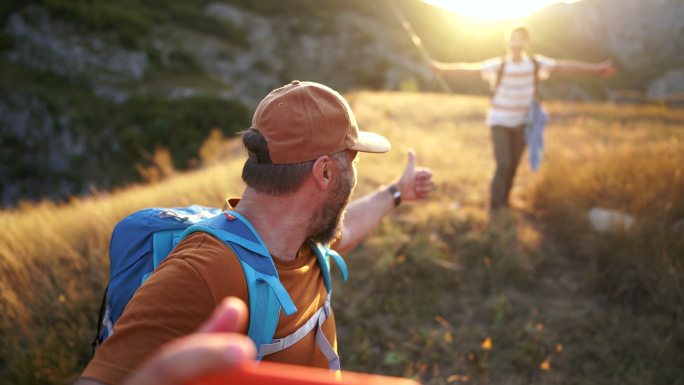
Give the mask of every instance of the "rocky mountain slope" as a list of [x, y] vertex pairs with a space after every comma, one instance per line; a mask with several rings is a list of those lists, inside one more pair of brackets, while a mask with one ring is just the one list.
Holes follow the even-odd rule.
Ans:
[[[363, 88], [437, 91], [438, 87], [385, 2], [356, 0], [220, 1], [192, 0], [180, 2], [122, 0], [118, 1], [14, 0], [0, 6], [0, 153], [0, 203], [11, 206], [21, 199], [62, 198], [96, 189], [107, 189], [140, 179], [136, 169], [154, 163], [155, 148], [170, 149], [176, 169], [197, 165], [198, 150], [212, 128], [220, 128], [226, 135], [249, 126], [250, 112], [262, 95], [293, 78], [321, 81], [343, 91]], [[576, 4], [551, 6], [529, 19], [538, 52], [554, 56], [593, 60], [614, 57], [622, 73], [606, 82], [558, 77], [544, 86], [548, 97], [589, 100], [604, 97], [613, 90], [630, 88], [659, 97], [684, 91], [684, 3], [678, 0], [586, 0]], [[444, 60], [479, 60], [501, 54], [501, 34], [506, 25], [477, 22], [443, 12], [416, 0], [396, 0], [436, 58]], [[487, 92], [483, 82], [448, 80], [455, 92]]]

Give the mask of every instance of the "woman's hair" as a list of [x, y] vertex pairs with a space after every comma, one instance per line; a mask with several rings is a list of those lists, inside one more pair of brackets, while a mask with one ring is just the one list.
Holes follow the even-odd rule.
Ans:
[[516, 25], [506, 31], [504, 35], [504, 37], [507, 41], [511, 38], [514, 33], [518, 32], [524, 34], [528, 41], [531, 37], [531, 30], [529, 26], [525, 25]]

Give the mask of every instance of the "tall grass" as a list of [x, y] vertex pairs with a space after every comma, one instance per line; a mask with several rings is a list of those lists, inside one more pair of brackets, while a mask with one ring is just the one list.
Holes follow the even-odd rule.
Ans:
[[[588, 262], [592, 266], [593, 280], [597, 288], [611, 298], [637, 311], [649, 311], [654, 308], [670, 314], [675, 319], [681, 320], [684, 315], [684, 283], [681, 278], [684, 262], [684, 206], [684, 144], [679, 138], [667, 140], [620, 146], [609, 152], [594, 156], [589, 156], [581, 161], [554, 164], [545, 170], [531, 192], [534, 211], [550, 226], [556, 239], [570, 255]], [[587, 218], [587, 210], [592, 207], [603, 207], [628, 213], [635, 218], [635, 225], [627, 231], [609, 234], [600, 234], [592, 231]], [[684, 335], [679, 335], [677, 343], [684, 343]]]
[[[484, 207], [493, 166], [488, 134], [482, 123], [486, 99], [444, 95], [361, 93], [348, 96], [362, 126], [390, 137], [395, 148], [388, 155], [362, 155], [356, 195], [366, 194], [401, 173], [409, 146], [417, 150], [419, 162], [434, 169], [437, 190], [430, 201], [421, 205], [406, 205], [387, 218], [357, 250], [346, 256], [351, 268], [350, 281], [337, 287], [334, 298], [343, 366], [347, 369], [411, 376], [430, 384], [476, 383], [480, 384], [581, 383], [673, 384], [682, 379], [682, 319], [682, 236], [673, 234], [672, 225], [683, 216], [684, 113], [657, 107], [645, 108], [549, 103], [552, 120], [547, 134], [548, 156], [539, 174], [533, 174], [522, 165], [513, 198], [514, 209], [490, 221]], [[63, 383], [74, 379], [87, 363], [99, 299], [107, 279], [107, 249], [111, 229], [122, 217], [142, 207], [183, 205], [194, 203], [219, 206], [225, 197], [241, 193], [240, 168], [244, 157], [231, 149], [226, 160], [212, 163], [206, 168], [151, 184], [75, 199], [65, 204], [39, 203], [0, 213], [0, 382], [15, 384]], [[586, 210], [594, 205], [623, 210], [635, 216], [637, 225], [630, 232], [604, 235], [593, 232], [586, 221]]]
[[130, 213], [144, 207], [186, 205], [193, 203], [218, 206], [227, 194], [238, 195], [243, 187], [239, 178], [239, 160], [220, 167], [213, 167], [201, 172], [202, 177], [190, 174], [148, 186], [139, 186], [110, 193], [101, 193], [89, 198], [72, 200], [69, 204], [61, 205], [46, 202], [0, 213], [0, 225], [4, 230], [0, 235], [0, 319], [1, 358], [0, 378], [9, 383], [29, 384], [36, 383], [60, 383], [72, 379], [83, 368], [89, 357], [88, 341], [94, 336], [97, 304], [108, 279], [108, 254], [109, 236], [115, 223]]

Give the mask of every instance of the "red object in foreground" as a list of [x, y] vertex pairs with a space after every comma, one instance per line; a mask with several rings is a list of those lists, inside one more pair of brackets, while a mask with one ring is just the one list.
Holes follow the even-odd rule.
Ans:
[[251, 360], [220, 372], [215, 373], [187, 383], [186, 385], [260, 385], [264, 384], [273, 385], [420, 385], [416, 381], [409, 379], [350, 372], [335, 373], [326, 369], [267, 362], [256, 363]]

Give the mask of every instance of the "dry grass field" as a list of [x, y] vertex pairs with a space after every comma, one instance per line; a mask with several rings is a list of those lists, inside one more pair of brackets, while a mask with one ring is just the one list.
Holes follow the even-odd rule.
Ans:
[[[355, 251], [345, 256], [350, 266], [350, 282], [337, 286], [334, 300], [344, 369], [415, 377], [427, 384], [607, 384], [675, 384], [684, 382], [684, 221], [684, 172], [684, 112], [659, 106], [628, 107], [605, 104], [584, 105], [550, 102], [546, 160], [538, 173], [531, 173], [526, 162], [521, 165], [513, 196], [513, 208], [490, 219], [486, 210], [489, 180], [494, 168], [488, 132], [483, 123], [486, 98], [426, 94], [361, 92], [347, 95], [362, 127], [384, 134], [393, 142], [393, 150], [387, 155], [361, 155], [357, 196], [373, 190], [402, 172], [408, 147], [416, 150], [419, 162], [433, 169], [437, 190], [428, 203], [401, 206]], [[142, 207], [199, 204], [220, 206], [225, 197], [239, 195], [243, 188], [239, 175], [244, 155], [229, 142], [225, 159], [190, 173], [177, 174], [155, 183], [106, 192], [60, 204], [43, 202], [0, 213], [0, 382], [10, 384], [51, 384], [72, 381], [87, 364], [101, 294], [108, 278], [108, 241], [114, 223]], [[630, 230], [603, 234], [591, 230], [585, 212], [595, 206], [624, 211], [636, 219]]]

